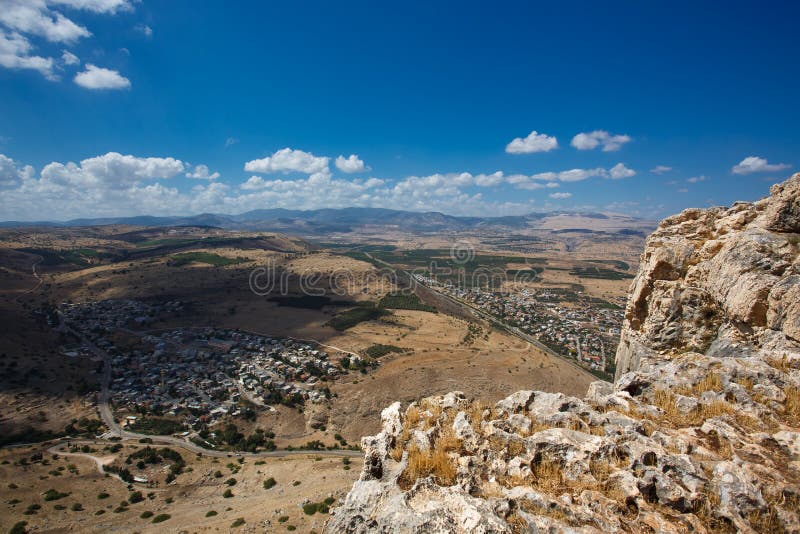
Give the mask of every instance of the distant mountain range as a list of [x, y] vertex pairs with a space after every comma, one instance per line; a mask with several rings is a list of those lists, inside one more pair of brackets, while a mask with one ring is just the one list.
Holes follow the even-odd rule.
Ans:
[[654, 222], [618, 214], [590, 212], [537, 212], [519, 216], [487, 217], [458, 217], [436, 212], [416, 212], [378, 208], [352, 208], [307, 210], [269, 209], [255, 210], [236, 215], [227, 215], [206, 213], [192, 216], [159, 217], [149, 216], [74, 219], [61, 222], [46, 221], [28, 222], [12, 221], [0, 222], [0, 227], [54, 227], [116, 225], [149, 226], [210, 226], [231, 230], [274, 231], [304, 235], [323, 235], [333, 233], [348, 233], [366, 227], [375, 228], [379, 227], [417, 233], [476, 230], [507, 229], [521, 230], [534, 228], [564, 231], [575, 230], [589, 230], [628, 233], [648, 232], [656, 227]]

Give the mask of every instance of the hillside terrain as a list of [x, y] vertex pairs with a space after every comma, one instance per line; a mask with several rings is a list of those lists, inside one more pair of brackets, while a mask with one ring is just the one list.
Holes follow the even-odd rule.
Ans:
[[382, 432], [362, 439], [365, 469], [327, 526], [327, 532], [798, 532], [800, 527], [800, 173], [781, 184], [772, 187], [771, 196], [754, 203], [737, 203], [729, 208], [692, 209], [664, 220], [649, 238], [626, 310], [614, 384], [595, 382], [584, 398], [527, 390], [519, 391], [494, 404], [485, 403], [458, 392], [421, 399], [402, 410], [398, 401], [382, 411]]

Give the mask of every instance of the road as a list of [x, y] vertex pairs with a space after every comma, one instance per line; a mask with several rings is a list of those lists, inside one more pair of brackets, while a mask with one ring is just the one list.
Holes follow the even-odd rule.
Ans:
[[[422, 283], [405, 270], [373, 256], [365, 251], [365, 255], [371, 259], [403, 274], [408, 277], [411, 284], [417, 284], [426, 288], [434, 292], [439, 296], [469, 312], [476, 316], [488, 321], [500, 329], [505, 331], [532, 345], [546, 354], [562, 360], [581, 372], [591, 374], [585, 369], [572, 360], [557, 353], [535, 338], [506, 323], [470, 304], [445, 293], [432, 286]], [[595, 379], [602, 380], [595, 375], [590, 375]]]
[[41, 256], [39, 256], [39, 259], [32, 264], [32, 274], [37, 280], [37, 284], [32, 288], [27, 291], [32, 292], [39, 288], [43, 284], [43, 279], [39, 275], [36, 269], [37, 265], [41, 263], [45, 259]]

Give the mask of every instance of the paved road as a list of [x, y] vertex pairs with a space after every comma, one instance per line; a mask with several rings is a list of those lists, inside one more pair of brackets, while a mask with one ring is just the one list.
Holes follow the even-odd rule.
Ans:
[[546, 354], [558, 358], [571, 365], [577, 370], [590, 375], [597, 380], [601, 380], [600, 378], [592, 374], [572, 360], [557, 353], [535, 338], [506, 323], [470, 304], [454, 297], [432, 286], [423, 283], [412, 276], [412, 274], [405, 270], [373, 256], [365, 252], [366, 256], [375, 261], [385, 265], [390, 268], [401, 272], [407, 276], [412, 284], [416, 283], [434, 292], [441, 297], [456, 305], [493, 324], [503, 330], [529, 343]]

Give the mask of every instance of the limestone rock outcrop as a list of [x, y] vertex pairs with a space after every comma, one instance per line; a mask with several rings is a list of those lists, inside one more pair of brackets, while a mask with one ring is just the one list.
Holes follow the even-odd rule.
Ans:
[[519, 391], [490, 407], [456, 392], [415, 402], [404, 411], [397, 402], [382, 411], [383, 431], [361, 440], [365, 458], [363, 473], [325, 527], [330, 533], [415, 532], [800, 532], [800, 234], [800, 174], [773, 188], [770, 197], [755, 203], [738, 203], [727, 209], [689, 210], [665, 220], [648, 240], [628, 305], [614, 384], [594, 382], [583, 400], [554, 393]]

